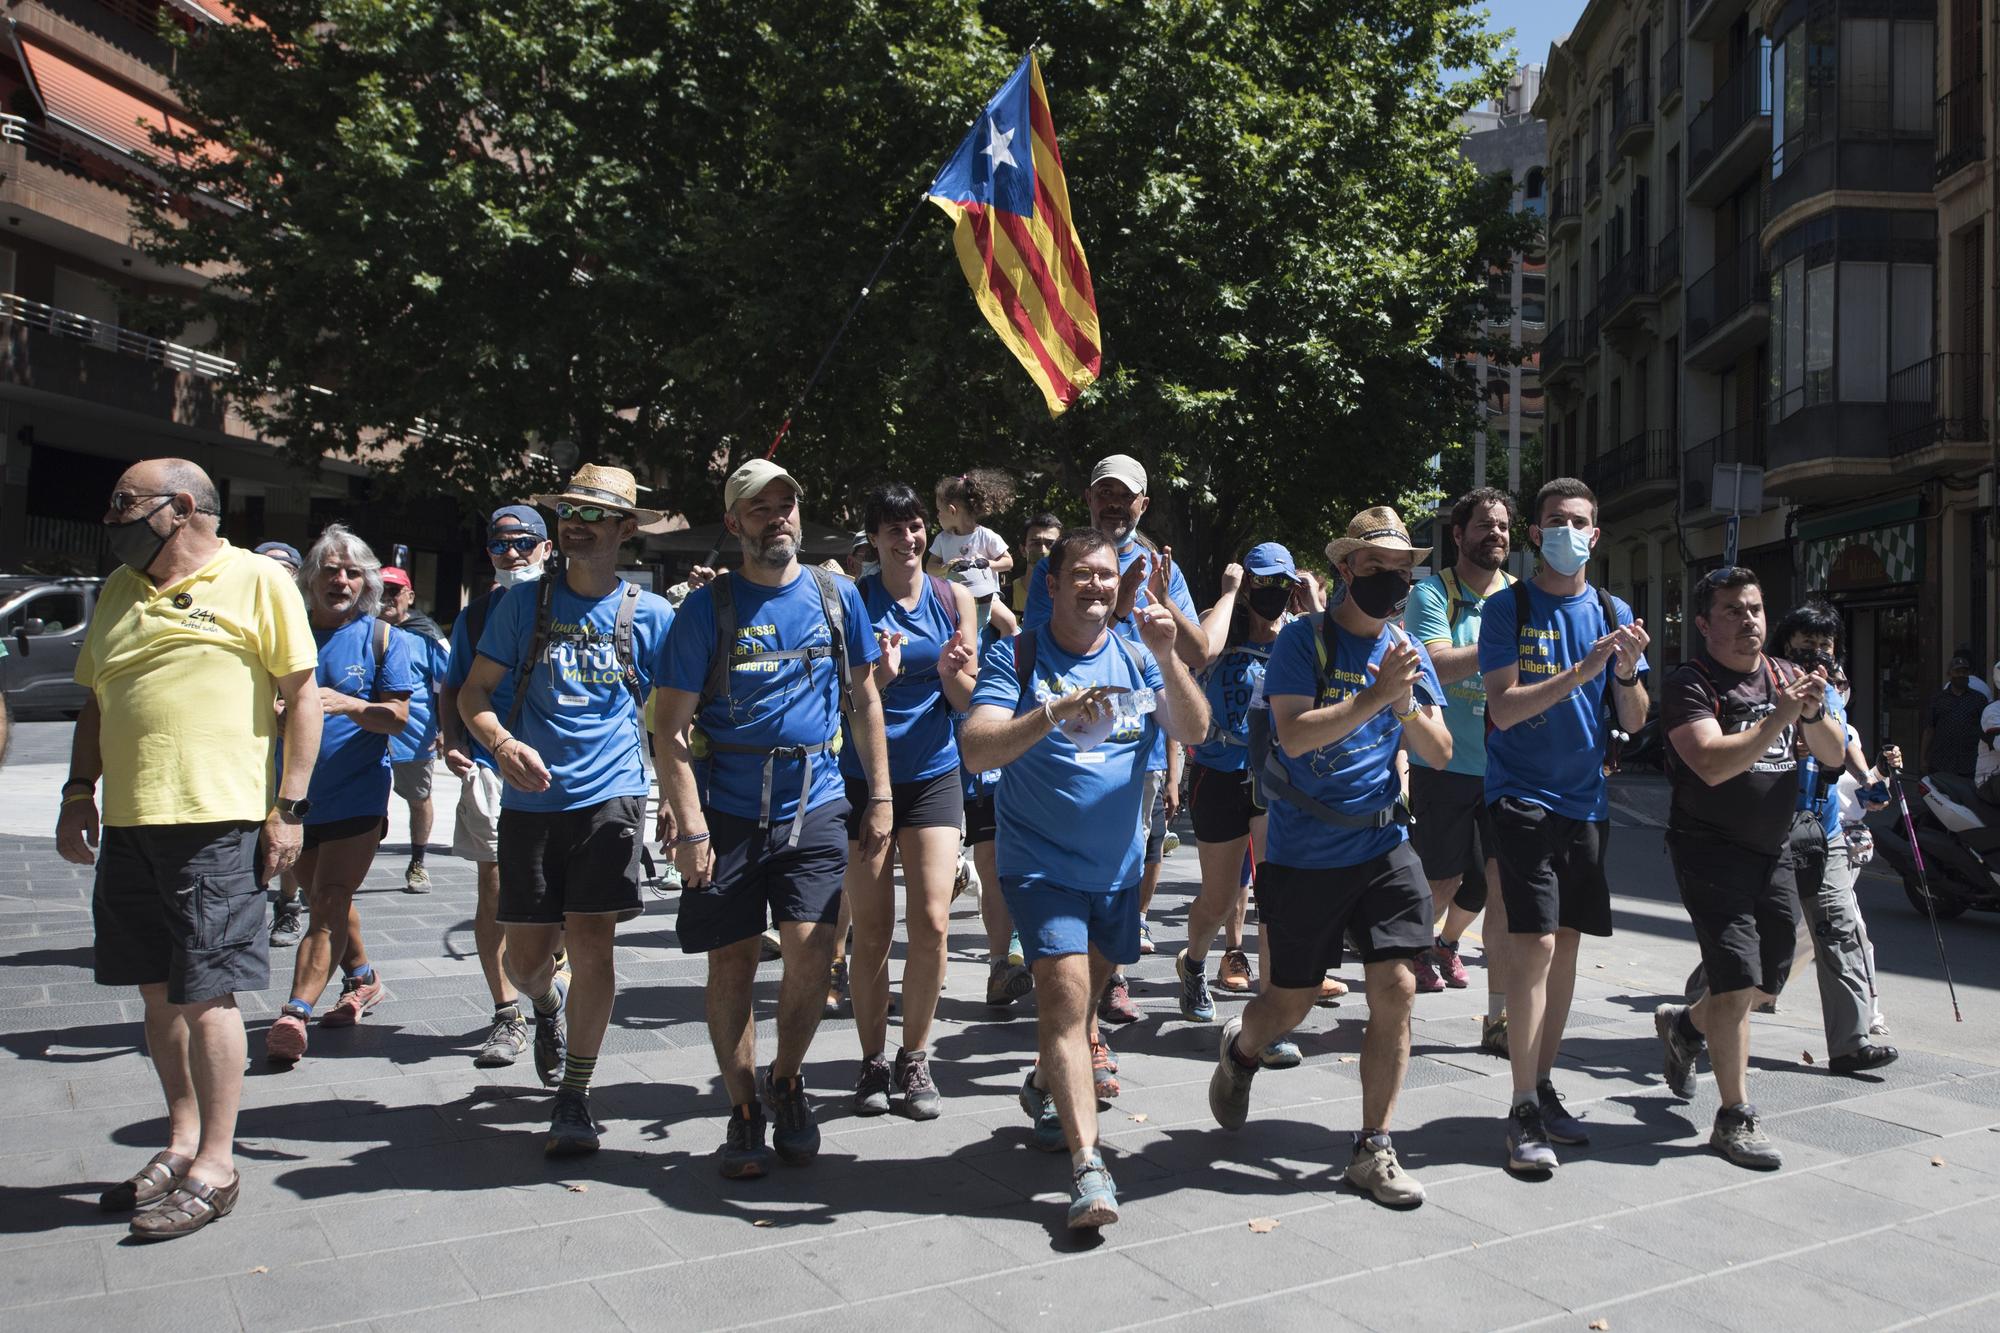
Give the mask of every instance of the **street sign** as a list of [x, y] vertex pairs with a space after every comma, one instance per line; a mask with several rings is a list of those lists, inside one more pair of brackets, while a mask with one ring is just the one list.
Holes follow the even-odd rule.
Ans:
[[1737, 560], [1739, 529], [1739, 516], [1732, 514], [1726, 519], [1725, 532], [1725, 547], [1723, 560], [1724, 566], [1734, 566]]

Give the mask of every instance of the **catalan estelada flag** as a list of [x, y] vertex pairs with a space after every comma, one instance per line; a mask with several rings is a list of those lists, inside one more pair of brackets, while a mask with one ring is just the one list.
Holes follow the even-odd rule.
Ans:
[[1040, 71], [1031, 51], [995, 95], [927, 191], [928, 197], [954, 219], [956, 250], [976, 300], [990, 323], [1042, 390], [1052, 416], [1061, 414], [1101, 370], [1100, 327], [1090, 272], [1072, 218], [1063, 167]]

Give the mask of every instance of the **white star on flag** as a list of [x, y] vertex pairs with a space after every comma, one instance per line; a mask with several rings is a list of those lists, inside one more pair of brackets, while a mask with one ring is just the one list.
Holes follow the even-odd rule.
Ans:
[[996, 171], [1000, 166], [1019, 167], [1011, 152], [1010, 145], [1016, 131], [1010, 130], [1003, 133], [997, 129], [997, 123], [989, 117], [989, 141], [987, 146], [979, 151], [988, 156], [991, 168]]

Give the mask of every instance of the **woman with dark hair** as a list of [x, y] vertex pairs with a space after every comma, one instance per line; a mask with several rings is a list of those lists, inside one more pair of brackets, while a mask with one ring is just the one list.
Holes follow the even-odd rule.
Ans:
[[[844, 886], [855, 928], [848, 979], [863, 1062], [855, 1090], [855, 1113], [870, 1116], [890, 1111], [892, 1090], [912, 1119], [936, 1118], [940, 1099], [929, 1071], [927, 1046], [945, 969], [948, 913], [959, 861], [963, 800], [953, 714], [968, 709], [976, 676], [974, 599], [966, 589], [924, 572], [929, 516], [914, 489], [895, 483], [872, 490], [864, 505], [864, 526], [881, 569], [856, 581], [883, 655], [874, 668], [882, 696], [892, 789], [872, 792], [850, 745], [842, 750], [850, 807], [849, 854]], [[895, 922], [893, 868], [898, 853], [905, 872], [908, 944], [901, 1013], [903, 1043], [892, 1067], [885, 1057], [889, 1004], [888, 956]], [[893, 805], [892, 839], [877, 855], [865, 855], [860, 837], [861, 818], [871, 802]]]

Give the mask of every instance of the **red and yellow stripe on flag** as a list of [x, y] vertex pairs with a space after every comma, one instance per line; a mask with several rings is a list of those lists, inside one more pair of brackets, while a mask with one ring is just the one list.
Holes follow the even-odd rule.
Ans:
[[1061, 414], [1099, 375], [1102, 363], [1100, 327], [1091, 275], [1072, 216], [1062, 161], [1038, 66], [1031, 52], [987, 107], [927, 193], [955, 222], [955, 248], [979, 308], [1043, 393], [1052, 416]]

